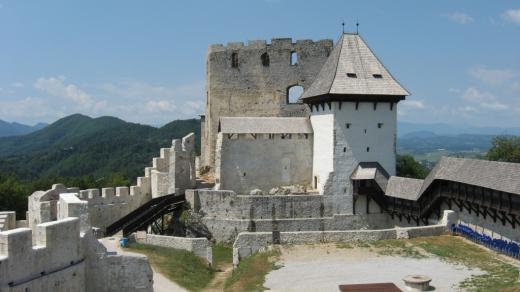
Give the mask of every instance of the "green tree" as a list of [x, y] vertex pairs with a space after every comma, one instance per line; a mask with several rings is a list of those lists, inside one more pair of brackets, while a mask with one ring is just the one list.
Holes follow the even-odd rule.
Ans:
[[20, 180], [13, 176], [8, 176], [0, 174], [0, 211], [16, 211], [18, 219], [25, 218], [25, 213], [27, 210], [27, 192], [28, 190], [25, 184], [23, 184]]
[[486, 159], [496, 161], [513, 162], [520, 163], [520, 137], [504, 136], [498, 136], [493, 138], [492, 142], [492, 146], [486, 155]]
[[396, 168], [397, 176], [412, 178], [420, 179], [424, 179], [428, 175], [429, 171], [427, 168], [418, 162], [409, 154], [403, 155], [397, 155]]

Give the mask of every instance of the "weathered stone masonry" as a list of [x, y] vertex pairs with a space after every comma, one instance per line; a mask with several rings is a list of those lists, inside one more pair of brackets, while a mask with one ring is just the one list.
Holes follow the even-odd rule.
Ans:
[[[247, 46], [242, 43], [230, 43], [226, 46], [222, 45], [211, 45], [208, 51], [206, 61], [206, 111], [202, 127], [202, 165], [214, 165], [216, 137], [218, 132], [218, 124], [220, 117], [247, 116], [253, 117], [264, 116], [268, 117], [285, 116], [307, 116], [304, 104], [288, 104], [288, 90], [291, 86], [299, 85], [306, 89], [311, 85], [333, 48], [333, 40], [327, 40], [314, 41], [308, 40], [298, 40], [294, 44], [290, 38], [282, 39], [272, 39], [270, 45], [265, 41], [250, 41]], [[291, 53], [297, 53], [297, 64], [291, 65]], [[262, 56], [268, 56], [268, 65], [263, 61]], [[233, 57], [237, 63], [232, 65]]]

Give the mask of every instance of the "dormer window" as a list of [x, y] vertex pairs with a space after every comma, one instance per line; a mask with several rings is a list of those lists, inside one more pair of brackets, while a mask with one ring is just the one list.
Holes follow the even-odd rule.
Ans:
[[357, 78], [357, 74], [355, 73], [346, 73], [347, 77], [352, 78]]
[[380, 74], [373, 74], [373, 77], [377, 79], [380, 79], [384, 77]]

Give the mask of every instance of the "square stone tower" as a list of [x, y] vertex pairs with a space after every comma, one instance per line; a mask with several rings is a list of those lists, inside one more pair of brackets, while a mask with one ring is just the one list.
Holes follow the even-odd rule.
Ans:
[[271, 39], [270, 45], [265, 41], [250, 41], [246, 46], [242, 43], [230, 43], [226, 45], [213, 45], [209, 47], [206, 62], [206, 115], [201, 117], [201, 138], [202, 150], [201, 165], [214, 166], [216, 141], [220, 117], [283, 117], [308, 116], [305, 105], [295, 100], [289, 100], [289, 89], [295, 86], [300, 86], [306, 89], [311, 85], [333, 49], [333, 40], [299, 40], [294, 42], [289, 38]]
[[360, 162], [377, 162], [389, 175], [395, 175], [396, 131], [397, 103], [410, 94], [393, 78], [360, 36], [356, 34], [343, 34], [312, 85], [303, 94], [301, 98], [310, 108], [310, 118], [314, 133], [313, 160], [313, 186], [323, 194], [343, 197], [344, 213], [351, 213], [353, 189], [350, 177]]

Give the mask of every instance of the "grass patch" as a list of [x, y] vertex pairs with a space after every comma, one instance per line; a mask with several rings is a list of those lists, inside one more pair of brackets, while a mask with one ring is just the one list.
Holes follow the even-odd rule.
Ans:
[[420, 250], [412, 244], [406, 241], [402, 240], [383, 240], [381, 241], [375, 241], [370, 243], [376, 250], [374, 251], [381, 255], [396, 256], [406, 257], [411, 258], [425, 258], [426, 256], [422, 254]]
[[218, 269], [219, 268], [227, 265], [231, 265], [232, 263], [233, 250], [231, 245], [228, 245], [219, 243], [212, 246], [212, 254], [213, 266]]
[[343, 249], [350, 249], [354, 248], [354, 246], [348, 243], [342, 242], [337, 242], [336, 244], [336, 248]]
[[477, 245], [465, 241], [458, 237], [450, 236], [437, 236], [435, 237], [428, 237], [411, 239], [410, 242], [430, 253], [435, 255], [444, 260], [454, 263], [462, 264], [471, 268], [478, 268], [486, 272], [485, 274], [471, 277], [462, 282], [459, 287], [473, 291], [520, 291], [520, 286], [519, 269], [513, 265], [503, 262], [493, 253], [484, 249]]
[[183, 287], [191, 291], [198, 291], [205, 287], [212, 279], [214, 275], [213, 271], [208, 266], [204, 260], [190, 252], [182, 250], [136, 243], [131, 243], [127, 249], [134, 252], [145, 254], [148, 258], [151, 265], [166, 277]]
[[262, 286], [265, 280], [265, 277], [271, 270], [281, 268], [275, 265], [277, 259], [280, 254], [279, 250], [272, 250], [267, 252], [259, 252], [242, 260], [237, 268], [233, 272], [231, 276], [226, 280], [224, 291], [262, 291], [266, 289]]

